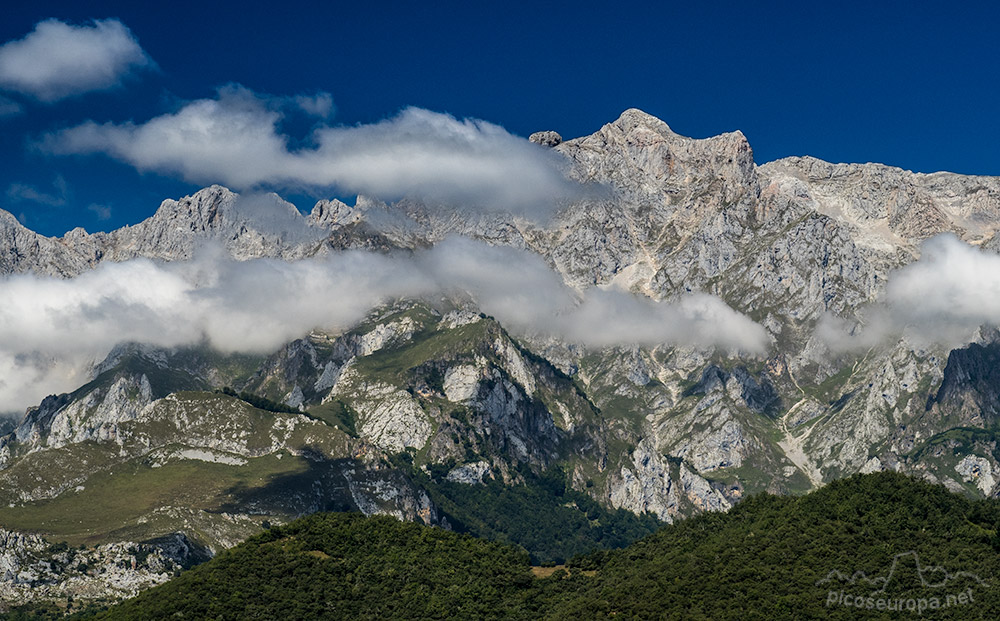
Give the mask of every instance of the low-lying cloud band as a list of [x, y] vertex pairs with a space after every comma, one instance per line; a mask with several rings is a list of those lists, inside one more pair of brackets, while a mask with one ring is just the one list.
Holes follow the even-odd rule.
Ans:
[[132, 341], [167, 347], [207, 343], [222, 351], [267, 353], [315, 328], [338, 330], [357, 324], [371, 308], [395, 299], [435, 299], [456, 293], [473, 298], [480, 309], [493, 316], [514, 331], [547, 334], [590, 346], [677, 344], [761, 352], [770, 344], [764, 329], [711, 295], [698, 294], [673, 303], [659, 303], [621, 291], [593, 289], [580, 293], [569, 288], [541, 257], [524, 251], [453, 237], [430, 249], [409, 253], [383, 254], [364, 251], [346, 251], [325, 257], [289, 262], [267, 259], [238, 262], [211, 251], [188, 263], [158, 263], [145, 259], [105, 265], [71, 280], [15, 274], [0, 279], [0, 291], [7, 303], [0, 307], [0, 411], [22, 410], [50, 393], [74, 389], [85, 381], [86, 368], [120, 342]]
[[981, 326], [1000, 326], [1000, 255], [967, 244], [953, 234], [945, 233], [924, 241], [918, 260], [890, 274], [884, 295], [878, 302], [860, 310], [861, 323], [857, 325], [839, 318], [825, 317], [818, 323], [817, 334], [835, 351], [850, 351], [867, 349], [904, 338], [920, 346], [937, 345], [956, 348], [969, 342]]

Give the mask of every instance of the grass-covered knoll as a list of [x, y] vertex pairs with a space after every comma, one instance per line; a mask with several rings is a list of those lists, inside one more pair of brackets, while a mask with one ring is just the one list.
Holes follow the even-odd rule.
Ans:
[[[0, 527], [40, 533], [55, 540], [91, 544], [120, 540], [138, 540], [180, 530], [207, 543], [239, 541], [256, 529], [257, 518], [236, 522], [221, 513], [249, 513], [285, 520], [303, 514], [316, 504], [314, 497], [325, 492], [341, 469], [334, 459], [323, 463], [330, 468], [319, 468], [306, 455], [348, 455], [349, 436], [329, 425], [302, 415], [262, 410], [230, 395], [207, 392], [178, 392], [146, 411], [140, 419], [118, 423], [118, 434], [134, 452], [130, 454], [115, 444], [89, 441], [29, 454], [0, 473]], [[37, 501], [22, 501], [15, 493], [36, 489], [56, 491], [36, 494]], [[274, 450], [274, 441], [281, 440], [283, 449]], [[279, 488], [274, 481], [285, 481], [285, 488]]]
[[[216, 512], [234, 500], [233, 490], [262, 488], [276, 477], [293, 475], [307, 470], [309, 461], [298, 457], [269, 455], [250, 459], [240, 466], [196, 460], [172, 460], [161, 465], [154, 465], [143, 459], [122, 463], [90, 477], [79, 491], [69, 490], [55, 498], [8, 506], [0, 506], [0, 526], [14, 530], [40, 532], [54, 540], [63, 540], [73, 544], [95, 544], [122, 539], [144, 539], [184, 527], [170, 512], [157, 512], [164, 507], [186, 508], [199, 512]], [[196, 539], [201, 533], [190, 533]]]
[[383, 381], [390, 384], [405, 386], [414, 381], [414, 371], [431, 361], [473, 358], [476, 352], [486, 352], [494, 338], [502, 332], [500, 326], [488, 319], [450, 329], [438, 330], [428, 329], [414, 334], [411, 340], [399, 347], [384, 349], [356, 359], [354, 365], [355, 370], [363, 377]]
[[299, 413], [300, 410], [287, 405], [250, 392], [244, 391], [238, 393], [230, 387], [226, 386], [217, 392], [239, 399], [255, 408], [266, 411], [278, 413]]
[[[1000, 502], [989, 500], [976, 501], [901, 475], [882, 473], [851, 477], [799, 498], [755, 496], [725, 514], [707, 514], [667, 527], [625, 549], [582, 557], [544, 579], [530, 577], [527, 554], [516, 548], [388, 519], [339, 514], [318, 515], [265, 533], [176, 579], [102, 614], [105, 619], [381, 618], [386, 619], [698, 619], [1000, 619]], [[895, 571], [885, 585], [837, 579], [836, 572], [887, 578], [895, 560]], [[880, 600], [886, 608], [902, 606], [904, 611], [878, 610]]]
[[340, 399], [335, 398], [326, 402], [308, 409], [307, 414], [314, 419], [322, 421], [354, 438], [358, 437], [356, 426], [358, 415], [352, 407]]

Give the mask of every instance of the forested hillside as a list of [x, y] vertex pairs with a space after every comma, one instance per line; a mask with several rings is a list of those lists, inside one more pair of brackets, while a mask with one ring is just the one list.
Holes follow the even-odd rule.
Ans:
[[82, 618], [118, 619], [343, 619], [599, 619], [603, 618], [728, 619], [853, 619], [864, 618], [995, 619], [1000, 613], [1000, 598], [995, 587], [1000, 571], [1000, 502], [972, 499], [896, 473], [851, 476], [800, 498], [759, 495], [724, 513], [709, 513], [666, 527], [625, 549], [580, 556], [554, 571], [532, 566], [524, 549], [388, 518], [336, 513], [317, 514], [266, 532], [167, 583], [108, 610], [83, 614]]

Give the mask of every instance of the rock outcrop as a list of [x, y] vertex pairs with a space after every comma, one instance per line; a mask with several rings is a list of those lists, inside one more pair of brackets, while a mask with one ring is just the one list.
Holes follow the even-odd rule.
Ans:
[[54, 544], [36, 535], [29, 535], [0, 529], [0, 609], [43, 599], [70, 605], [75, 600], [80, 601], [134, 597], [141, 591], [167, 581], [183, 568], [207, 559], [207, 552], [191, 542], [183, 534], [175, 533], [146, 543], [115, 543], [92, 547], [71, 547], [64, 544]]
[[531, 142], [546, 147], [554, 147], [561, 143], [563, 140], [561, 135], [554, 131], [549, 130], [547, 131], [542, 131], [531, 134], [528, 139]]

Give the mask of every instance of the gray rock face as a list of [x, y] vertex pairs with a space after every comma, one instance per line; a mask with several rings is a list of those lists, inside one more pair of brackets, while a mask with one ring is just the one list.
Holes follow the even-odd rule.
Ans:
[[134, 420], [144, 408], [152, 402], [152, 390], [145, 374], [138, 378], [120, 377], [105, 390], [96, 390], [90, 393], [85, 400], [74, 402], [62, 409], [52, 418], [47, 435], [47, 446], [55, 448], [69, 444], [92, 440], [100, 441], [113, 439], [117, 432], [117, 424], [129, 420]]
[[406, 392], [384, 382], [367, 382], [352, 369], [338, 382], [335, 394], [342, 395], [349, 392], [354, 398], [355, 407], [359, 413], [358, 430], [362, 436], [380, 448], [393, 451], [401, 451], [408, 447], [419, 448], [424, 447], [430, 436], [432, 427], [427, 415], [417, 402]]
[[648, 443], [640, 443], [631, 456], [631, 464], [622, 465], [619, 473], [615, 473], [609, 480], [609, 501], [614, 508], [624, 508], [637, 513], [648, 512], [656, 514], [660, 519], [670, 523], [678, 512], [680, 501], [675, 482], [671, 477], [668, 463], [656, 454]]
[[445, 478], [449, 481], [471, 485], [482, 484], [485, 478], [491, 475], [491, 469], [489, 463], [485, 461], [479, 461], [459, 466], [449, 471]]
[[12, 214], [0, 209], [0, 273], [17, 273], [32, 272], [62, 276], [73, 276], [95, 266], [102, 258], [98, 247], [82, 229], [74, 229], [62, 240], [48, 238], [37, 234], [23, 227]]
[[950, 352], [936, 393], [928, 402], [929, 407], [936, 405], [951, 411], [957, 411], [964, 415], [968, 422], [976, 426], [990, 426], [1000, 419], [1000, 394], [996, 391], [1000, 383], [1000, 343], [989, 343], [985, 345], [971, 343], [967, 347]]
[[715, 365], [711, 364], [702, 371], [701, 380], [688, 391], [692, 394], [699, 393], [709, 393], [724, 386], [732, 398], [740, 400], [750, 409], [759, 413], [764, 413], [770, 410], [780, 408], [780, 398], [773, 384], [766, 375], [756, 378], [749, 374], [744, 367], [737, 367], [730, 372]]
[[141, 591], [168, 581], [178, 569], [203, 559], [205, 553], [179, 533], [148, 543], [114, 543], [91, 548], [72, 548], [52, 544], [41, 537], [0, 529], [0, 611], [6, 606], [14, 606], [42, 599], [64, 603], [68, 600], [118, 599], [135, 596]]
[[609, 478], [609, 501], [615, 508], [624, 508], [637, 513], [648, 512], [656, 514], [661, 520], [669, 523], [685, 514], [691, 505], [698, 511], [718, 511], [730, 508], [733, 504], [705, 479], [694, 472], [682, 463], [674, 464], [659, 455], [647, 440], [639, 444], [631, 455], [631, 463], [622, 466], [620, 472]]
[[458, 403], [468, 402], [479, 394], [480, 384], [483, 374], [482, 370], [479, 366], [471, 365], [460, 365], [449, 368], [444, 377], [443, 387], [446, 398], [450, 401]]
[[562, 136], [556, 132], [551, 130], [549, 131], [542, 131], [531, 134], [528, 139], [530, 142], [547, 147], [554, 147], [563, 142]]
[[984, 457], [973, 455], [966, 455], [955, 467], [955, 471], [967, 482], [973, 482], [975, 485], [984, 495], [989, 496], [994, 492], [996, 485], [995, 473], [993, 463]]
[[732, 504], [721, 492], [713, 488], [707, 480], [696, 474], [685, 466], [679, 466], [681, 487], [688, 498], [699, 511], [723, 511], [731, 508]]
[[782, 159], [766, 165], [760, 170], [774, 179], [799, 180], [815, 203], [817, 210], [839, 221], [856, 225], [860, 240], [867, 244], [895, 247], [923, 239], [943, 231], [952, 231], [973, 243], [983, 243], [993, 238], [1000, 220], [1000, 179], [992, 177], [961, 175], [950, 173], [918, 174], [879, 164], [832, 164], [808, 157]]

